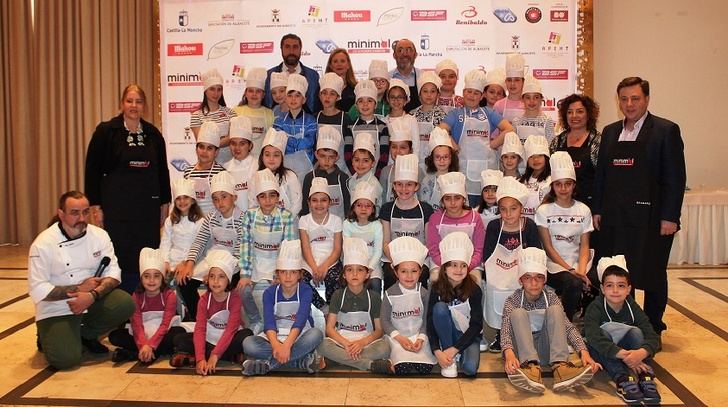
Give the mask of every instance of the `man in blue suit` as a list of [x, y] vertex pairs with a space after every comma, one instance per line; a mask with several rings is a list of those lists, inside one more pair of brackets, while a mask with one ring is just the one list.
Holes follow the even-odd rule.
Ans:
[[603, 131], [598, 160], [594, 196], [594, 225], [600, 232], [600, 248], [602, 256], [625, 255], [633, 287], [644, 290], [644, 310], [658, 335], [667, 328], [662, 319], [668, 299], [668, 289], [666, 268], [674, 235], [679, 229], [680, 215], [686, 181], [686, 172], [684, 156], [684, 146], [678, 124], [648, 113], [649, 95], [649, 82], [638, 77], [630, 77], [622, 80], [617, 87], [619, 105], [625, 119], [606, 126]]
[[319, 75], [316, 71], [301, 64], [300, 59], [302, 48], [302, 43], [301, 38], [294, 34], [290, 33], [283, 36], [280, 43], [281, 53], [283, 59], [282, 63], [267, 70], [267, 78], [265, 84], [265, 88], [264, 105], [271, 108], [275, 105], [270, 92], [270, 81], [271, 73], [276, 72], [298, 73], [302, 75], [307, 79], [308, 85], [308, 89], [305, 96], [305, 109], [312, 114], [322, 109], [320, 103], [318, 96], [319, 90]]

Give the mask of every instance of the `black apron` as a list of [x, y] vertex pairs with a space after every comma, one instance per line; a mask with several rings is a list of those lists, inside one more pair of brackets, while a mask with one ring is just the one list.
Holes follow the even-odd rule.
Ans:
[[414, 80], [415, 86], [409, 86], [410, 98], [409, 102], [404, 106], [404, 109], [407, 113], [421, 105], [418, 92], [417, 85], [417, 75], [416, 68], [413, 67], [414, 76]]
[[660, 214], [659, 187], [651, 173], [648, 159], [647, 146], [649, 139], [649, 133], [639, 134], [637, 141], [613, 142], [608, 151], [605, 172], [604, 197], [601, 222], [602, 228], [601, 240], [602, 256], [625, 254], [633, 286], [640, 289], [654, 290], [665, 286], [666, 277], [666, 264], [672, 238], [660, 236]]
[[575, 199], [585, 203], [591, 210], [592, 204], [593, 187], [595, 176], [595, 167], [592, 162], [591, 157], [591, 144], [588, 137], [580, 147], [566, 147], [565, 150], [571, 157], [574, 165], [577, 181], [575, 189]]

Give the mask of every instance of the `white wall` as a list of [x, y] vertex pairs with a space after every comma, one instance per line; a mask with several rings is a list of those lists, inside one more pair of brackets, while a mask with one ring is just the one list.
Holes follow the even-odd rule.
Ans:
[[680, 124], [684, 142], [689, 186], [693, 188], [704, 187], [728, 187], [728, 177], [725, 172], [728, 161], [728, 102], [728, 21], [728, 2], [720, 0], [686, 2], [678, 0], [594, 0], [594, 65], [595, 97], [602, 107], [598, 128], [620, 119], [616, 98], [616, 86], [621, 79], [628, 76], [639, 76], [650, 81], [651, 88], [650, 112]]

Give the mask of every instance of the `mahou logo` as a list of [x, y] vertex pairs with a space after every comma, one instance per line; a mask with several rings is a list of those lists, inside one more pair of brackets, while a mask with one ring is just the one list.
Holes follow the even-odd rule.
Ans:
[[334, 22], [367, 22], [371, 21], [371, 10], [334, 10]]
[[199, 56], [203, 55], [203, 43], [186, 43], [184, 44], [168, 44], [167, 49], [167, 56]]

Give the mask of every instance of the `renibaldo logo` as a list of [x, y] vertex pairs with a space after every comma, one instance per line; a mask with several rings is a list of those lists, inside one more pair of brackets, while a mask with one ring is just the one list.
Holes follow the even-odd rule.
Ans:
[[534, 78], [541, 80], [568, 80], [568, 69], [533, 69], [532, 73], [533, 73]]
[[203, 43], [186, 43], [184, 44], [168, 44], [167, 49], [167, 56], [199, 56], [203, 55]]
[[380, 40], [355, 40], [347, 41], [347, 48], [349, 53], [388, 53], [392, 51], [392, 39], [382, 39]]
[[393, 23], [397, 21], [402, 15], [404, 11], [404, 7], [396, 7], [398, 8], [393, 8], [386, 11], [382, 13], [379, 17], [377, 21], [377, 26], [385, 25]]
[[464, 19], [459, 18], [455, 20], [455, 25], [487, 25], [487, 21], [483, 19], [476, 18], [479, 14], [477, 9], [474, 5], [470, 5], [463, 9], [460, 14]]
[[553, 10], [550, 10], [550, 21], [553, 22], [568, 22], [568, 10], [563, 10], [559, 9], [555, 10], [551, 9]]
[[371, 21], [371, 10], [334, 10], [334, 22], [367, 22]]
[[190, 113], [196, 111], [200, 106], [200, 101], [192, 101], [188, 102], [168, 102], [168, 112], [172, 113], [176, 113], [185, 112]]
[[167, 74], [167, 86], [198, 86], [202, 85], [202, 83], [199, 74], [193, 73], [176, 73], [172, 74]]
[[411, 21], [447, 21], [447, 10], [411, 10]]
[[263, 53], [272, 53], [274, 49], [274, 43], [271, 41], [264, 42], [240, 42], [239, 52], [240, 54]]

